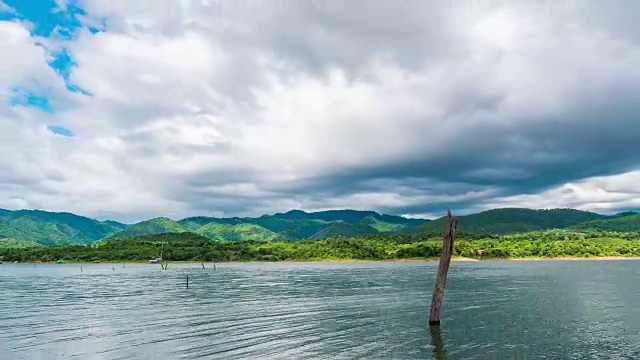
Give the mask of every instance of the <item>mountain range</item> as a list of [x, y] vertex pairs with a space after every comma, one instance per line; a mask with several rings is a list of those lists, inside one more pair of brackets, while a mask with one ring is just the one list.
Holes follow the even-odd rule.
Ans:
[[[312, 212], [296, 210], [257, 217], [243, 217], [221, 218], [201, 216], [175, 220], [164, 217], [151, 219], [132, 224], [125, 224], [114, 221], [100, 221], [71, 213], [36, 210], [10, 210], [0, 209], [0, 247], [67, 244], [87, 244], [106, 239], [134, 237], [154, 234], [190, 232], [215, 240], [240, 241], [255, 241], [321, 239], [341, 236], [352, 237], [374, 234], [431, 234], [441, 232], [444, 226], [444, 217], [433, 220], [408, 218], [400, 216], [381, 214], [373, 211], [339, 210]], [[459, 229], [467, 232], [487, 234], [507, 234], [552, 229], [573, 229], [577, 231], [618, 231], [625, 232], [640, 231], [640, 214], [633, 212], [607, 215], [572, 209], [557, 209], [539, 210], [520, 208], [500, 208], [459, 217]]]

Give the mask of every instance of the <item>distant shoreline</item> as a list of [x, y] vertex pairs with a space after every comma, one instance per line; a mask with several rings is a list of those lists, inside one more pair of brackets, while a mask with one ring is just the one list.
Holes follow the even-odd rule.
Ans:
[[493, 260], [520, 261], [564, 261], [562, 260], [571, 261], [581, 261], [586, 260], [599, 261], [622, 260], [640, 260], [640, 257], [635, 257], [613, 256], [605, 256], [583, 257], [552, 257], [546, 258], [542, 257], [530, 258], [518, 258], [496, 259], [490, 259]]
[[[562, 256], [558, 257], [542, 257], [520, 258], [490, 258], [480, 259], [465, 257], [452, 257], [451, 262], [471, 262], [494, 261], [602, 261], [625, 260], [640, 260], [640, 257], [607, 256], [581, 257]], [[333, 263], [344, 262], [371, 263], [394, 262], [438, 262], [440, 258], [429, 258], [425, 259], [397, 259], [375, 260], [341, 259], [330, 259], [300, 260], [290, 259], [278, 261], [228, 261], [214, 262], [208, 261], [204, 262], [205, 266], [213, 266], [213, 264], [246, 263]], [[149, 264], [143, 261], [108, 261], [96, 263], [92, 262], [72, 261], [66, 261], [62, 264], [81, 264], [110, 265], [133, 264], [158, 265], [156, 264]], [[191, 261], [169, 261], [165, 262], [170, 264], [195, 265], [199, 265], [203, 262]], [[40, 264], [56, 264], [56, 262], [20, 262], [19, 264], [27, 265]], [[15, 263], [9, 262], [4, 262], [5, 265], [12, 265]]]
[[[452, 257], [451, 262], [471, 262], [494, 261], [561, 261], [565, 260], [570, 261], [583, 261], [587, 260], [598, 261], [621, 260], [640, 260], [640, 257], [608, 256], [580, 257], [561, 256], [559, 257], [541, 257], [519, 258], [487, 258], [481, 259], [465, 257]], [[353, 259], [323, 260], [294, 260], [274, 261], [277, 262], [438, 262], [440, 258], [428, 258], [426, 259], [399, 259], [377, 260], [357, 260]], [[264, 261], [251, 261], [254, 262], [266, 262]]]

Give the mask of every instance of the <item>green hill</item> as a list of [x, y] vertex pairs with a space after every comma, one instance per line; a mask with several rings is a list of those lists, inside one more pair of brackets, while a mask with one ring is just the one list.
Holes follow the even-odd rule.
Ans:
[[[369, 226], [373, 228], [379, 232], [393, 232], [398, 231], [409, 228], [425, 223], [424, 219], [417, 222], [399, 222], [392, 218], [390, 220], [387, 215], [377, 216], [372, 215], [363, 218], [357, 223], [360, 225], [365, 225]], [[414, 219], [404, 219], [407, 220], [416, 220]]]
[[242, 219], [237, 217], [231, 218], [218, 218], [212, 217], [199, 216], [193, 217], [185, 218], [176, 222], [184, 229], [188, 231], [195, 231], [201, 227], [208, 224], [213, 223], [225, 224], [232, 225], [243, 223]]
[[279, 237], [292, 240], [308, 238], [331, 225], [333, 223], [317, 219], [287, 219], [269, 215], [265, 215], [258, 218], [246, 219], [246, 221], [263, 227], [272, 232], [277, 233]]
[[[246, 217], [217, 218], [200, 216], [187, 218], [177, 221], [164, 217], [147, 220], [131, 225], [127, 225], [112, 221], [100, 221], [68, 213], [58, 213], [35, 210], [24, 210], [12, 211], [0, 209], [0, 238], [5, 239], [2, 246], [8, 247], [64, 244], [87, 244], [103, 239], [123, 238], [172, 233], [194, 233], [212, 240], [239, 241], [263, 241], [317, 239], [340, 237], [352, 238], [380, 234], [401, 234], [431, 237], [435, 234], [441, 234], [444, 226], [444, 217], [432, 221], [420, 219], [409, 219], [398, 216], [380, 214], [374, 211], [336, 210], [313, 212], [297, 210], [252, 218]], [[577, 231], [626, 232], [640, 231], [640, 214], [627, 212], [609, 216], [572, 209], [537, 210], [518, 208], [504, 208], [489, 210], [474, 214], [460, 216], [459, 232], [478, 234], [511, 234], [553, 229], [564, 229]]]
[[373, 227], [365, 224], [350, 224], [342, 222], [334, 222], [329, 226], [308, 238], [313, 239], [321, 239], [339, 237], [357, 237], [367, 235], [376, 234], [380, 232]]
[[[538, 210], [519, 208], [500, 208], [463, 216], [459, 216], [459, 222], [458, 229], [472, 233], [493, 234], [502, 234], [528, 232], [549, 229], [564, 229], [588, 221], [606, 219], [607, 216], [589, 212], [572, 209], [560, 209]], [[415, 234], [423, 233], [440, 232], [444, 231], [445, 216], [410, 229], [404, 232]]]
[[359, 223], [367, 218], [373, 218], [381, 222], [396, 224], [400, 224], [408, 226], [415, 226], [423, 223], [428, 220], [420, 219], [410, 219], [399, 216], [389, 215], [382, 215], [372, 211], [346, 210], [333, 210], [314, 212], [307, 212], [300, 210], [292, 210], [285, 213], [277, 213], [272, 216], [276, 218], [292, 220], [321, 220], [327, 222], [340, 221], [351, 224], [355, 224]]
[[131, 237], [113, 238], [101, 240], [94, 245], [99, 246], [103, 246], [107, 244], [114, 244], [120, 242], [138, 242], [165, 243], [169, 242], [173, 243], [178, 242], [187, 242], [200, 241], [209, 242], [209, 239], [201, 235], [190, 232], [170, 232], [164, 233]]
[[134, 224], [127, 229], [114, 235], [113, 237], [131, 237], [169, 232], [193, 232], [207, 237], [214, 240], [250, 241], [270, 241], [278, 239], [299, 240], [303, 239], [332, 237], [336, 236], [351, 237], [370, 234], [398, 231], [424, 223], [426, 220], [404, 218], [399, 216], [387, 215], [381, 215], [373, 211], [335, 210], [316, 212], [307, 212], [300, 210], [293, 210], [285, 213], [277, 213], [273, 215], [265, 215], [255, 218], [246, 217], [220, 218], [197, 216], [176, 221], [166, 218], [153, 219]]
[[277, 239], [295, 240], [335, 236], [352, 237], [366, 234], [392, 232], [406, 229], [423, 223], [427, 220], [411, 219], [390, 215], [382, 215], [372, 211], [336, 210], [313, 212], [297, 210], [252, 218], [246, 217], [219, 218], [199, 216], [187, 218], [177, 221], [164, 217], [155, 218], [128, 225], [113, 221], [99, 221], [69, 213], [59, 213], [36, 210], [23, 210], [13, 211], [0, 209], [0, 236], [13, 239], [37, 243], [43, 245], [52, 245], [64, 243], [73, 244], [85, 244], [108, 238], [136, 237], [156, 234], [190, 232], [199, 234], [214, 240], [257, 241], [269, 241]]
[[258, 225], [248, 223], [233, 225], [212, 222], [201, 227], [197, 230], [197, 233], [210, 239], [224, 241], [271, 241], [277, 239], [278, 235], [273, 232]]
[[614, 215], [613, 217], [583, 222], [571, 227], [572, 229], [586, 231], [591, 230], [595, 231], [628, 232], [636, 232], [640, 231], [640, 213], [625, 213]]
[[[272, 216], [266, 215], [260, 218], [260, 224], [275, 232], [282, 232], [285, 237], [296, 239], [326, 237], [325, 235], [350, 237], [372, 233], [371, 227], [376, 232], [392, 232], [410, 228], [420, 225], [428, 221], [424, 219], [410, 219], [399, 216], [382, 214], [372, 211], [344, 210], [334, 210], [315, 212], [305, 212], [301, 210], [292, 210], [285, 213], [277, 213]], [[270, 224], [275, 225], [279, 220], [282, 228], [270, 228]], [[354, 225], [352, 227], [346, 226], [344, 224]], [[258, 223], [255, 219], [250, 221]]]
[[90, 243], [125, 229], [127, 225], [112, 221], [103, 222], [74, 214], [62, 212], [50, 212], [38, 210], [19, 210], [15, 211], [3, 210], [0, 214], [0, 236], [37, 243], [42, 245], [69, 244], [83, 244]]
[[111, 238], [141, 237], [140, 236], [168, 233], [174, 233], [191, 232], [203, 236], [212, 240], [245, 241], [253, 240], [258, 241], [269, 241], [279, 237], [277, 234], [261, 226], [243, 221], [238, 218], [223, 219], [206, 217], [192, 217], [176, 221], [166, 218], [157, 218], [140, 222], [119, 233], [114, 234]]
[[126, 229], [112, 235], [113, 238], [120, 237], [134, 237], [146, 235], [151, 235], [165, 233], [171, 233], [186, 232], [187, 230], [175, 221], [165, 217], [159, 217], [137, 223], [132, 225]]
[[15, 249], [35, 247], [40, 245], [32, 241], [22, 240], [18, 240], [1, 236], [0, 237], [0, 248], [8, 248]]

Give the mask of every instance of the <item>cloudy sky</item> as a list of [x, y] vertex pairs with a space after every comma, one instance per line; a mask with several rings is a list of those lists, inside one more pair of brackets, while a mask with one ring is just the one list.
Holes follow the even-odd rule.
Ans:
[[250, 1], [0, 0], [0, 185], [0, 208], [68, 211], [102, 219], [109, 218], [129, 222], [157, 216], [177, 218], [193, 215], [250, 216], [294, 209], [371, 209], [386, 213], [423, 217], [441, 216], [448, 207], [461, 214], [505, 206], [540, 208], [570, 207], [607, 213], [640, 208], [640, 28], [637, 24], [640, 2], [630, 0], [615, 6], [610, 2], [584, 0], [494, 1]]

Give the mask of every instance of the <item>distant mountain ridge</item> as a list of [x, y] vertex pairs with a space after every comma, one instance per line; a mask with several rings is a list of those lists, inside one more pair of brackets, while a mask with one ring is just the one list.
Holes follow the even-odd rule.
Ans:
[[[69, 213], [37, 210], [13, 210], [0, 209], [0, 238], [5, 246], [22, 245], [88, 244], [104, 239], [123, 238], [172, 233], [194, 233], [212, 240], [245, 241], [258, 241], [320, 239], [335, 237], [355, 237], [376, 234], [431, 234], [443, 232], [444, 217], [435, 220], [411, 219], [400, 216], [381, 214], [374, 211], [334, 210], [311, 212], [296, 210], [257, 217], [238, 217], [222, 218], [198, 216], [175, 220], [165, 217], [154, 218], [129, 225], [110, 220], [100, 221]], [[605, 215], [573, 209], [558, 209], [538, 210], [522, 208], [501, 208], [460, 216], [459, 229], [466, 232], [481, 234], [508, 234], [553, 229], [572, 229], [576, 231], [640, 231], [640, 213], [626, 212], [613, 215]]]
[[96, 241], [125, 229], [128, 225], [113, 221], [101, 221], [65, 212], [50, 212], [39, 210], [12, 210], [1, 209], [0, 214], [0, 236], [17, 240], [34, 242], [43, 245], [54, 245], [59, 243], [78, 244], [84, 244]]
[[[499, 208], [459, 217], [458, 229], [466, 232], [488, 234], [502, 234], [528, 232], [551, 229], [564, 229], [585, 222], [610, 218], [612, 217], [591, 212], [572, 209], [546, 209], [542, 210], [521, 208]], [[416, 234], [443, 231], [446, 218], [442, 217], [407, 230], [403, 232]]]
[[220, 218], [199, 216], [182, 219], [177, 221], [166, 218], [151, 219], [132, 225], [128, 228], [111, 236], [112, 238], [123, 237], [133, 237], [165, 233], [193, 232], [215, 240], [234, 240], [239, 241], [260, 240], [265, 241], [282, 240], [319, 239], [338, 236], [352, 237], [372, 234], [389, 232], [412, 227], [423, 223], [429, 220], [412, 219], [391, 215], [382, 215], [372, 211], [342, 210], [334, 210], [315, 212], [307, 212], [300, 210], [292, 210], [285, 213], [278, 213], [271, 215], [265, 215], [255, 218], [246, 217]]

